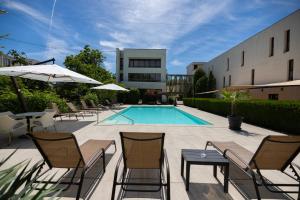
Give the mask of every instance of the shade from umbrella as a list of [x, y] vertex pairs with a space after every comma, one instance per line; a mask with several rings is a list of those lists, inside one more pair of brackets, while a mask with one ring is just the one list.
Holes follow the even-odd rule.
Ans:
[[104, 85], [103, 85], [91, 88], [92, 89], [107, 90], [122, 91], [130, 91], [128, 90], [127, 89], [115, 84], [106, 84]]
[[93, 79], [60, 66], [55, 64], [52, 65], [33, 65], [21, 66], [5, 67], [1, 67], [0, 70], [0, 75], [10, 76], [17, 77], [25, 78], [34, 80], [38, 80], [48, 82], [73, 82], [84, 83], [99, 84], [103, 84]]

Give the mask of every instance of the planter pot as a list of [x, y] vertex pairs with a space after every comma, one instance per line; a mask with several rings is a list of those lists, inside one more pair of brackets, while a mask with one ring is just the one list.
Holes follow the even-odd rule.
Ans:
[[240, 116], [228, 116], [229, 125], [229, 129], [234, 130], [241, 130], [241, 126], [243, 118]]

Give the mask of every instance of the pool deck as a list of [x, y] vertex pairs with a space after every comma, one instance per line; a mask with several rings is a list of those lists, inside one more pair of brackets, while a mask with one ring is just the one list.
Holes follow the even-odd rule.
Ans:
[[[181, 149], [187, 148], [194, 149], [203, 149], [207, 141], [211, 140], [224, 141], [233, 141], [253, 152], [255, 151], [263, 138], [268, 135], [280, 135], [281, 133], [243, 123], [241, 132], [236, 132], [228, 129], [228, 122], [226, 118], [185, 106], [179, 104], [178, 108], [195, 116], [214, 124], [212, 125], [199, 126], [165, 125], [106, 125], [96, 124], [96, 115], [87, 117], [78, 121], [70, 120], [57, 121], [56, 126], [59, 131], [68, 131], [73, 132], [80, 144], [90, 139], [112, 139], [116, 140], [118, 151], [110, 158], [107, 164], [106, 172], [97, 184], [90, 184], [93, 171], [87, 177], [86, 183], [84, 185], [83, 191], [92, 190], [86, 194], [82, 195], [86, 199], [110, 199], [115, 166], [121, 152], [119, 132], [122, 131], [158, 132], [165, 132], [165, 148], [167, 152], [170, 166], [171, 180], [171, 199], [177, 200], [216, 199], [244, 199], [240, 192], [230, 183], [229, 186], [229, 194], [223, 193], [223, 175], [218, 172], [218, 177], [220, 184], [213, 176], [213, 168], [210, 166], [192, 166], [191, 171], [191, 178], [190, 191], [186, 193], [184, 184], [180, 172]], [[0, 160], [18, 147], [18, 152], [1, 168], [5, 168], [26, 159], [31, 159], [34, 163], [42, 158], [32, 142], [27, 139], [15, 138], [12, 145], [8, 147], [3, 143], [7, 140], [0, 134]], [[160, 199], [160, 193], [132, 193], [124, 193], [123, 199]], [[238, 188], [244, 192], [251, 198], [256, 198], [251, 180], [243, 180], [238, 182]], [[284, 181], [291, 183], [291, 179], [276, 172], [264, 172], [270, 181]], [[69, 191], [63, 192], [61, 195], [62, 199], [74, 199], [76, 187], [71, 187]], [[282, 195], [272, 194], [264, 190], [262, 193], [262, 198], [275, 199], [280, 199], [284, 198]], [[99, 119], [102, 120], [115, 113], [107, 109], [99, 114]], [[295, 159], [295, 163], [300, 164], [299, 156]], [[19, 130], [16, 135], [20, 135], [25, 130]], [[235, 174], [235, 169], [230, 169], [230, 174]], [[117, 197], [120, 190], [116, 190]], [[64, 171], [60, 170], [57, 176]], [[292, 195], [293, 199], [298, 196]]]

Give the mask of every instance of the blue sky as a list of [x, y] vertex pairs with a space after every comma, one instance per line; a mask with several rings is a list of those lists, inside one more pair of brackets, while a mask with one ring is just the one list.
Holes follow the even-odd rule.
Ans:
[[300, 0], [165, 0], [55, 0], [28, 0], [24, 1], [6, 0], [0, 3], [1, 9], [6, 9], [8, 13], [0, 16], [0, 34], [9, 34], [9, 39], [0, 41], [0, 46], [6, 46], [2, 51], [7, 52], [10, 48], [25, 52], [28, 57], [39, 60], [43, 60], [54, 57], [58, 64], [62, 64], [66, 55], [75, 54], [86, 44], [103, 51], [106, 57], [105, 66], [108, 70], [115, 72], [115, 48], [167, 48], [167, 65], [168, 73], [178, 73], [182, 74], [186, 72], [185, 66], [194, 61], [207, 61], [237, 44], [296, 10], [300, 8]]

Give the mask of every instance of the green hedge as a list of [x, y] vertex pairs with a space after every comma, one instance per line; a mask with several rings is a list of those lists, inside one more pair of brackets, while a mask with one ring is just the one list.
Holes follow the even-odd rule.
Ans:
[[[28, 111], [42, 111], [46, 108], [49, 107], [51, 102], [55, 103], [58, 105], [61, 112], [67, 112], [68, 110], [65, 100], [59, 98], [55, 93], [51, 92], [43, 92], [37, 91], [32, 93], [28, 92], [24, 92], [24, 98], [28, 108]], [[0, 112], [10, 111], [14, 113], [18, 113], [23, 112], [21, 105], [18, 98], [16, 94], [12, 92], [8, 92], [0, 95]]]
[[120, 92], [117, 94], [117, 98], [118, 102], [129, 104], [138, 104], [140, 97], [140, 93], [138, 89], [130, 89], [130, 91], [126, 92]]
[[[244, 121], [252, 124], [271, 129], [288, 133], [295, 134], [300, 134], [300, 101], [283, 101], [261, 100], [246, 100], [237, 102], [237, 113], [244, 117]], [[184, 105], [197, 108], [205, 111], [224, 116], [227, 116], [230, 112], [230, 102], [220, 99], [214, 99], [192, 98], [183, 98]]]

